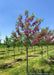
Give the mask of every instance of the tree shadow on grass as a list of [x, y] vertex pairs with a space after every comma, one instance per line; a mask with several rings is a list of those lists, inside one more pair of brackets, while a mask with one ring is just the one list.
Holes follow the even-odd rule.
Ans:
[[5, 53], [0, 53], [0, 55], [3, 55], [7, 53]]
[[13, 68], [13, 65], [10, 63], [6, 64], [2, 64], [0, 65], [0, 69], [2, 69]]
[[20, 59], [16, 59], [16, 62], [21, 61], [26, 61], [27, 59], [26, 58], [24, 59], [18, 58]]
[[4, 59], [4, 57], [0, 57], [0, 59]]
[[23, 61], [23, 59], [19, 58], [20, 59], [16, 59], [16, 62], [21, 61]]
[[13, 55], [10, 56], [17, 56], [22, 55], [24, 54], [17, 54]]
[[0, 51], [1, 52], [6, 52], [4, 51]]
[[10, 51], [14, 51], [12, 50], [7, 50]]

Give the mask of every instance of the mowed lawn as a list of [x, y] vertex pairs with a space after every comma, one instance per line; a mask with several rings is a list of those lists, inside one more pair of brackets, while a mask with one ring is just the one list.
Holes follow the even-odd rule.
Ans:
[[[27, 75], [26, 72], [26, 65], [27, 67], [26, 61], [27, 63], [26, 58], [26, 48], [24, 47], [18, 47], [20, 48], [16, 47], [15, 47], [14, 51], [12, 47], [8, 48], [10, 49], [6, 48], [0, 48], [0, 75]], [[41, 50], [42, 51], [41, 47], [36, 46], [34, 47], [30, 47], [28, 50], [28, 57], [29, 55], [28, 59], [29, 63], [28, 61], [28, 69], [29, 73], [49, 73], [49, 75], [50, 75], [50, 73], [54, 74], [54, 46], [52, 45], [50, 46], [48, 46], [48, 58], [47, 55], [47, 47], [45, 46], [43, 46], [43, 59], [42, 56]]]

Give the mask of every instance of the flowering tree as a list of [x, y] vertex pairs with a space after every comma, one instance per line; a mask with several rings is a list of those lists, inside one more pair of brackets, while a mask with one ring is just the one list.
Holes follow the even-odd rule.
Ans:
[[[35, 17], [35, 16], [32, 12], [32, 15], [30, 17], [28, 11], [27, 9], [25, 12], [25, 18], [23, 22], [23, 15], [22, 17], [21, 13], [17, 19], [15, 27], [16, 25], [16, 32], [14, 32], [12, 33], [16, 39], [14, 40], [19, 41], [22, 43], [22, 41], [25, 47], [26, 47], [27, 59], [27, 75], [28, 75], [28, 47], [31, 46], [33, 45], [31, 44], [36, 44], [39, 40], [34, 39], [35, 33], [36, 35], [39, 31], [39, 27], [41, 23], [43, 20], [38, 18], [34, 19]], [[38, 39], [38, 38], [37, 37], [37, 39]]]
[[50, 29], [49, 31], [49, 27], [48, 27], [41, 29], [41, 32], [37, 33], [39, 34], [35, 36], [38, 37], [40, 41], [39, 42], [38, 44], [41, 45], [42, 51], [42, 59], [43, 57], [43, 50], [42, 46], [45, 45], [47, 45], [47, 57], [48, 55], [48, 44], [50, 44], [54, 38], [53, 33]]
[[47, 57], [48, 55], [48, 44], [51, 44], [49, 43], [53, 44], [51, 42], [52, 42], [54, 38], [53, 33], [52, 31], [47, 28], [46, 34], [44, 40], [46, 42], [47, 46]]
[[51, 33], [49, 34], [51, 34], [49, 38], [48, 39], [48, 40], [52, 46], [54, 43], [54, 30], [50, 31]]
[[46, 34], [46, 29], [42, 28], [40, 32], [37, 32], [39, 33], [35, 35], [35, 39], [39, 42], [35, 43], [39, 46], [41, 46], [42, 52], [41, 50], [42, 58], [43, 60], [43, 47], [44, 41], [44, 37]]

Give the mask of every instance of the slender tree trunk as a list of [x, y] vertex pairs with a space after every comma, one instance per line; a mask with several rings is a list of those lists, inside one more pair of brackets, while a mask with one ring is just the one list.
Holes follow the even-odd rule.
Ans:
[[32, 46], [32, 50], [33, 52], [33, 48]]
[[21, 48], [21, 55], [22, 53], [22, 46]]
[[8, 57], [9, 55], [9, 47], [8, 49]]
[[14, 56], [14, 63], [15, 61], [15, 48], [13, 46]]
[[42, 57], [43, 60], [43, 46], [41, 46], [42, 52], [41, 51]]
[[26, 55], [27, 63], [27, 68], [26, 66], [27, 75], [28, 75], [28, 48], [26, 48], [26, 53], [27, 57]]
[[22, 47], [20, 47], [20, 51], [22, 55]]
[[33, 50], [33, 45], [32, 47], [32, 52]]
[[36, 52], [36, 47], [35, 50]]
[[7, 46], [6, 48], [6, 57], [7, 55]]
[[4, 57], [4, 51], [3, 53], [3, 59]]
[[48, 56], [48, 44], [47, 46], [47, 58]]
[[20, 48], [20, 54], [21, 52], [21, 46]]
[[4, 50], [2, 48], [2, 54], [4, 59]]
[[34, 47], [34, 55], [35, 53], [35, 45]]
[[19, 46], [18, 48], [18, 53], [19, 51]]

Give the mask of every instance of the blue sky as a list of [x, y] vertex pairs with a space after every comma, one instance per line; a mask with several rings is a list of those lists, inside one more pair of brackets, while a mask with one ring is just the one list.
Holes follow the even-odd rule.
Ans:
[[12, 31], [16, 29], [15, 28], [16, 19], [21, 12], [24, 16], [24, 12], [27, 8], [30, 14], [33, 12], [36, 16], [37, 17], [42, 18], [43, 16], [44, 19], [43, 24], [42, 22], [41, 27], [45, 27], [49, 26], [50, 29], [54, 29], [54, 0], [0, 0], [0, 30], [1, 36], [0, 37], [2, 40], [3, 38], [2, 43], [6, 35], [9, 37], [10, 37]]

